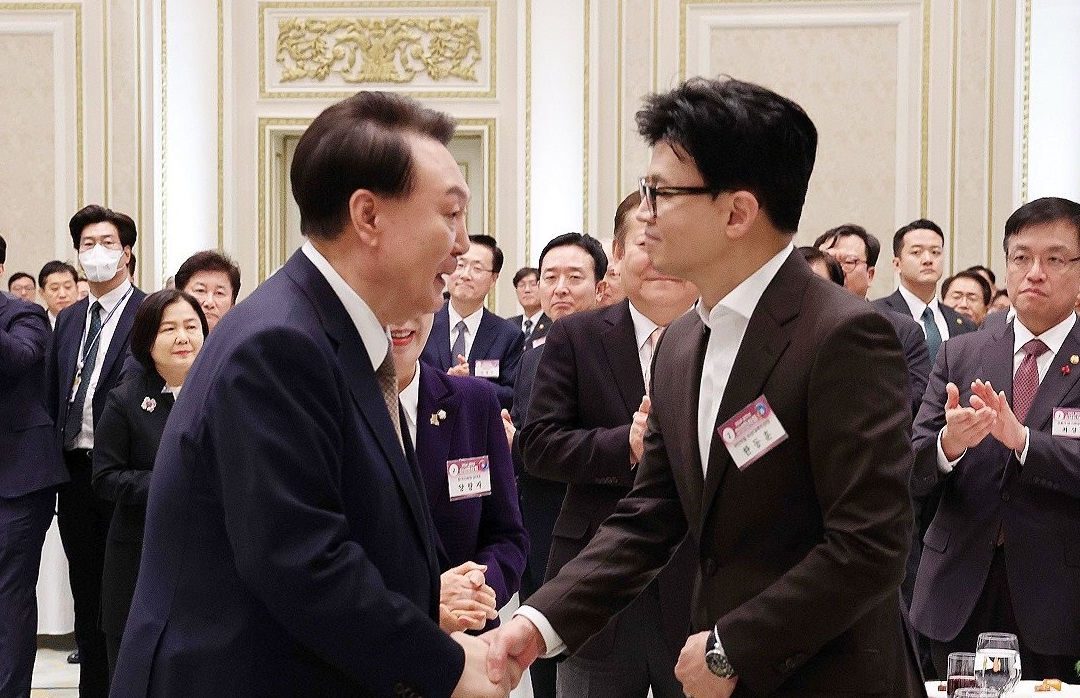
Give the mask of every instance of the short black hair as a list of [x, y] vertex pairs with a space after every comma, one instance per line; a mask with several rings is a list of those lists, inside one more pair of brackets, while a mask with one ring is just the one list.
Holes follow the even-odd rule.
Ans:
[[1071, 224], [1076, 232], [1080, 245], [1080, 203], [1058, 197], [1043, 197], [1026, 203], [1016, 210], [1006, 221], [1003, 242], [1004, 251], [1008, 253], [1009, 239], [1029, 226], [1048, 224], [1061, 221]]
[[87, 227], [94, 224], [106, 222], [112, 224], [117, 229], [122, 247], [134, 248], [137, 240], [137, 230], [135, 222], [130, 216], [96, 204], [91, 204], [76, 212], [69, 222], [69, 229], [74, 249], [79, 250], [82, 231]]
[[565, 246], [577, 246], [583, 249], [592, 257], [594, 266], [594, 283], [599, 283], [606, 274], [608, 261], [602, 245], [597, 239], [592, 237], [587, 234], [583, 235], [576, 232], [568, 232], [554, 238], [547, 243], [541, 252], [538, 263], [540, 269], [543, 270], [543, 260], [550, 250]]
[[183, 262], [175, 274], [174, 280], [176, 289], [184, 290], [192, 276], [197, 273], [206, 271], [215, 272], [224, 272], [228, 277], [230, 282], [233, 302], [235, 303], [241, 284], [241, 276], [239, 267], [230, 257], [216, 250], [205, 250], [196, 253]]
[[973, 280], [978, 284], [982, 292], [984, 305], [989, 306], [993, 295], [993, 292], [989, 283], [985, 278], [978, 273], [969, 269], [958, 272], [952, 276], [948, 277], [942, 284], [940, 295], [942, 300], [944, 300], [949, 289], [954, 281], [961, 278]]
[[514, 274], [512, 281], [515, 287], [525, 278], [530, 275], [534, 276], [539, 280], [539, 269], [534, 267], [523, 267]]
[[163, 289], [147, 296], [140, 305], [134, 317], [130, 339], [130, 352], [149, 374], [157, 373], [151, 354], [159, 329], [164, 310], [175, 302], [187, 302], [195, 311], [200, 320], [204, 339], [209, 331], [207, 320], [197, 300], [190, 295], [176, 289]]
[[5, 239], [0, 235], [0, 264], [6, 263], [6, 256], [7, 244]]
[[409, 195], [413, 181], [413, 157], [409, 135], [429, 137], [447, 145], [454, 134], [455, 122], [446, 114], [423, 107], [419, 101], [399, 94], [375, 91], [362, 91], [325, 109], [309, 126], [297, 144], [290, 172], [292, 192], [300, 210], [302, 234], [331, 241], [340, 235], [349, 219], [349, 201], [355, 190], [364, 189], [386, 196]]
[[945, 238], [943, 231], [937, 224], [930, 220], [926, 219], [916, 219], [897, 230], [893, 237], [893, 247], [894, 257], [899, 257], [903, 247], [904, 237], [908, 232], [925, 229], [935, 232], [942, 240], [944, 246]]
[[469, 235], [470, 244], [477, 244], [488, 248], [492, 254], [492, 270], [494, 274], [500, 274], [504, 261], [504, 256], [495, 239], [491, 236], [480, 234], [475, 235]]
[[33, 276], [28, 273], [24, 272], [15, 272], [9, 276], [7, 286], [8, 284], [8, 290], [10, 291], [14, 283], [20, 279], [25, 278], [30, 279], [33, 284], [34, 280]]
[[797, 249], [802, 255], [806, 262], [811, 265], [816, 262], [821, 262], [825, 264], [831, 281], [843, 287], [845, 281], [845, 277], [843, 269], [839, 262], [830, 255], [823, 252], [816, 246], [801, 246]]
[[74, 266], [62, 261], [54, 260], [44, 264], [38, 275], [38, 286], [43, 289], [49, 276], [56, 273], [67, 273], [71, 275], [73, 282], [77, 283], [78, 279], [78, 273]]
[[722, 192], [747, 190], [756, 197], [761, 208], [777, 228], [792, 235], [797, 231], [816, 154], [817, 132], [812, 120], [798, 104], [761, 86], [729, 78], [713, 79], [693, 77], [666, 93], [649, 95], [636, 117], [639, 132], [651, 147], [664, 140], [681, 156], [683, 152], [691, 158], [714, 197]]
[[619, 205], [614, 215], [613, 236], [615, 243], [622, 249], [625, 245], [625, 240], [627, 229], [627, 217], [632, 216], [641, 203], [641, 196], [640, 191], [636, 190], [625, 197]]
[[981, 272], [985, 274], [992, 285], [996, 285], [996, 276], [992, 270], [983, 265], [973, 265], [964, 271], [970, 271], [978, 273]]
[[848, 223], [835, 227], [827, 231], [816, 239], [812, 246], [820, 249], [821, 245], [829, 243], [827, 248], [831, 249], [840, 238], [849, 237], [858, 237], [864, 244], [866, 252], [866, 263], [868, 268], [876, 267], [880, 252], [880, 243], [877, 238], [860, 225]]

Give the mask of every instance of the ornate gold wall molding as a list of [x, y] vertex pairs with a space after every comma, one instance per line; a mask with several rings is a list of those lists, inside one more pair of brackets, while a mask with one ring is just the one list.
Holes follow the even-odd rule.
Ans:
[[285, 83], [303, 80], [325, 81], [332, 72], [348, 83], [410, 83], [420, 74], [426, 74], [433, 82], [455, 77], [462, 81], [477, 82], [476, 67], [481, 54], [478, 18], [446, 17], [422, 18], [390, 18], [324, 19], [314, 18], [287, 18], [278, 21], [277, 62], [281, 68], [280, 81]]
[[358, 86], [383, 86], [417, 96], [436, 98], [491, 98], [495, 96], [496, 0], [478, 0], [474, 2], [435, 2], [420, 0], [387, 1], [366, 3], [322, 2], [303, 3], [269, 2], [259, 3], [260, 63], [260, 97], [265, 98], [340, 98], [354, 93]]

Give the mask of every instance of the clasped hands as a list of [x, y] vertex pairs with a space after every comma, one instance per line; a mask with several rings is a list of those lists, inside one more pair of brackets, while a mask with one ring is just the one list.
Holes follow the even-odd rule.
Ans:
[[[541, 634], [534, 624], [523, 616], [514, 616], [511, 620], [500, 627], [483, 635], [480, 639], [488, 643], [487, 666], [487, 679], [493, 683], [500, 684], [510, 678], [515, 686], [524, 670], [546, 651], [546, 645]], [[695, 698], [728, 698], [733, 692], [738, 678], [723, 679], [711, 673], [704, 662], [706, 642], [710, 633], [706, 631], [693, 635], [687, 639], [675, 669], [676, 678], [682, 683], [685, 695]]]
[[947, 460], [954, 461], [968, 449], [977, 445], [989, 434], [1007, 447], [1017, 452], [1023, 451], [1026, 441], [1026, 429], [1015, 416], [1003, 392], [995, 392], [991, 383], [976, 379], [971, 385], [972, 393], [969, 406], [960, 406], [958, 386], [951, 382], [946, 385], [947, 397], [945, 407], [946, 425], [942, 431], [940, 441], [943, 452]]

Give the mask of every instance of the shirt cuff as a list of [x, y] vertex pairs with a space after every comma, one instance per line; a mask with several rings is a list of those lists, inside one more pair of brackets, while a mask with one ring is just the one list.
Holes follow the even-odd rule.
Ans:
[[1026, 460], [1030, 444], [1030, 431], [1028, 427], [1024, 425], [1024, 445], [1022, 450], [1016, 453], [1018, 460], [1021, 465], [1024, 465]]
[[967, 448], [955, 460], [949, 461], [944, 453], [941, 443], [941, 436], [944, 429], [939, 432], [937, 439], [937, 465], [940, 471], [946, 474], [950, 473], [958, 462], [966, 453]]
[[540, 657], [546, 659], [557, 656], [567, 649], [566, 645], [543, 614], [531, 606], [523, 605], [514, 612], [513, 616], [521, 615], [533, 623], [540, 633], [548, 650]]

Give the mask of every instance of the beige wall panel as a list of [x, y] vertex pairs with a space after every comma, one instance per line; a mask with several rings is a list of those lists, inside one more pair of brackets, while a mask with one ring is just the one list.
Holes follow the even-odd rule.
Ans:
[[[621, 189], [624, 195], [636, 189], [638, 179], [645, 173], [650, 151], [636, 131], [635, 114], [641, 108], [643, 98], [654, 90], [654, 68], [655, 48], [654, 25], [654, 0], [624, 0], [623, 7], [622, 65], [621, 116], [619, 123], [621, 151]], [[652, 41], [643, 40], [646, 37], [653, 37]]]
[[797, 242], [804, 245], [829, 228], [847, 221], [861, 224], [884, 240], [890, 238], [896, 213], [896, 191], [897, 29], [890, 26], [821, 26], [742, 29], [713, 28], [710, 53], [712, 75], [724, 74], [762, 84], [800, 103], [814, 121], [819, 131], [818, 153]]
[[0, 208], [0, 232], [9, 244], [3, 287], [6, 291], [7, 274], [17, 271], [25, 271], [35, 276], [41, 265], [56, 255], [56, 221], [54, 217], [56, 179], [56, 129], [65, 126], [55, 122], [54, 36], [46, 33], [7, 33], [0, 26], [0, 129], [0, 149], [8, 166], [0, 167], [0, 190], [8, 204]]
[[947, 273], [985, 261], [990, 224], [988, 217], [989, 135], [990, 131], [989, 74], [991, 39], [988, 35], [990, 20], [990, 3], [956, 3], [958, 8], [954, 98], [955, 165], [953, 169], [953, 204], [949, 221], [939, 221], [950, 237], [951, 265]]
[[129, 213], [143, 231], [141, 186], [143, 174], [140, 167], [141, 133], [139, 94], [141, 80], [139, 55], [140, 43], [137, 33], [136, 3], [126, 0], [110, 0], [106, 4], [103, 20], [105, 27], [103, 32], [108, 42], [106, 56], [108, 76], [106, 154], [106, 200], [109, 207]]

